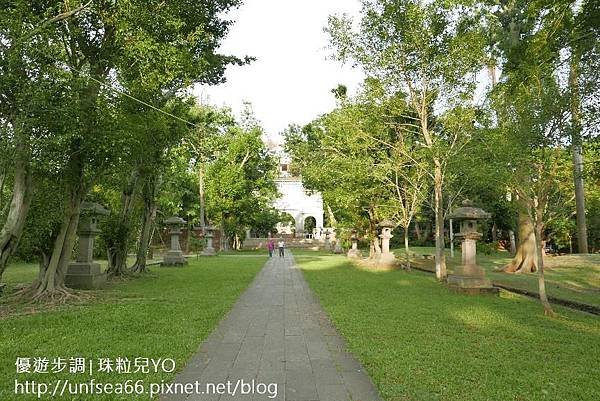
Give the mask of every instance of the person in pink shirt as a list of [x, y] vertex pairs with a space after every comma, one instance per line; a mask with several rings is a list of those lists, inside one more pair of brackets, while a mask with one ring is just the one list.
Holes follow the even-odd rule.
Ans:
[[268, 241], [267, 246], [269, 254], [269, 257], [272, 257], [274, 251], [275, 245], [275, 244], [272, 238], [271, 237]]

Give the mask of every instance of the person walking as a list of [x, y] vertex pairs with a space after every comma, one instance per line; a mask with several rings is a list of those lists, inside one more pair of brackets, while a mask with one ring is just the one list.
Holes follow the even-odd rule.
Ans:
[[270, 257], [274, 256], [273, 255], [274, 250], [275, 246], [274, 240], [270, 238], [268, 241], [267, 248], [268, 248], [269, 256]]
[[282, 238], [280, 238], [278, 244], [279, 253], [279, 257], [283, 257], [285, 256], [284, 254], [285, 244]]

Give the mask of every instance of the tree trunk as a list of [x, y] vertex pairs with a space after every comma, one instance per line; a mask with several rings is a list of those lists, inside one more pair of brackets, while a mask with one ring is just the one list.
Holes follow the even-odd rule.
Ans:
[[205, 194], [204, 171], [204, 165], [200, 164], [198, 171], [199, 196], [200, 210], [200, 222], [202, 233], [205, 236], [205, 228], [206, 224], [205, 217]]
[[432, 230], [431, 221], [428, 221], [425, 226], [425, 229], [423, 233], [423, 238], [426, 242], [427, 241], [431, 238], [431, 234]]
[[372, 252], [372, 256], [370, 257], [374, 258], [378, 257], [381, 253], [381, 250], [380, 241], [376, 234], [372, 240], [372, 246], [371, 244]]
[[144, 202], [144, 210], [142, 218], [142, 223], [136, 256], [136, 260], [134, 264], [130, 269], [134, 272], [146, 272], [147, 255], [157, 211], [156, 198], [161, 181], [161, 176], [156, 176], [154, 177], [146, 178], [142, 190], [142, 194]]
[[33, 285], [35, 292], [34, 299], [46, 298], [50, 299], [61, 298], [68, 294], [64, 281], [69, 261], [70, 262], [80, 214], [80, 208], [85, 192], [82, 185], [77, 185], [71, 192], [70, 198], [66, 208], [64, 219], [59, 232], [54, 242], [53, 250], [50, 258], [48, 262], [45, 266], [41, 266], [40, 277]]
[[409, 225], [407, 224], [404, 228], [404, 242], [406, 258], [406, 268], [409, 272], [411, 269], [410, 259], [409, 248]]
[[128, 249], [131, 232], [131, 217], [134, 209], [135, 191], [139, 176], [137, 167], [135, 167], [128, 182], [121, 195], [121, 204], [119, 217], [117, 223], [117, 228], [115, 232], [115, 237], [111, 239], [108, 251], [109, 268], [107, 272], [109, 276], [121, 276], [127, 274], [127, 259]]
[[28, 152], [23, 149], [17, 149], [12, 197], [9, 208], [8, 215], [0, 233], [0, 280], [8, 264], [9, 258], [16, 250], [24, 228], [32, 197], [33, 190], [32, 177]]
[[441, 162], [437, 159], [434, 160], [435, 165], [434, 180], [435, 202], [436, 245], [436, 258], [435, 262], [436, 276], [438, 280], [446, 280], [447, 275], [444, 249], [445, 251], [444, 224], [443, 199], [443, 176]]
[[579, 52], [573, 48], [570, 66], [569, 83], [571, 98], [571, 122], [572, 150], [573, 172], [575, 190], [576, 210], [577, 235], [578, 245], [578, 253], [588, 253], [587, 231], [585, 209], [585, 197], [583, 175], [583, 163], [581, 128], [581, 111], [579, 85]]
[[[553, 310], [548, 300], [545, 287], [544, 269], [543, 250], [543, 244], [542, 237], [543, 225], [541, 222], [537, 221], [535, 225], [535, 238], [536, 252], [535, 252], [538, 269], [538, 280], [539, 292], [540, 300], [544, 308], [544, 314], [547, 316], [554, 317], [557, 315]], [[539, 215], [536, 218], [536, 220], [542, 219]]]
[[375, 217], [373, 213], [369, 211], [369, 232], [371, 236], [370, 247], [369, 258], [372, 259], [377, 258], [381, 253], [381, 249], [379, 240], [377, 232], [377, 227], [375, 223]]
[[418, 221], [416, 222], [415, 223], [415, 233], [418, 241], [421, 241], [422, 237], [420, 226]]
[[332, 228], [337, 228], [337, 221], [334, 215], [332, 210], [329, 205], [330, 204], [326, 204], [331, 229]]
[[4, 215], [4, 189], [6, 184], [7, 178], [7, 172], [5, 167], [1, 167], [3, 168], [0, 171], [0, 217]]
[[454, 249], [454, 234], [453, 229], [454, 231], [453, 224], [453, 219], [449, 219], [449, 232], [450, 250], [450, 254], [451, 258], [454, 258], [455, 254]]
[[509, 230], [508, 232], [509, 236], [510, 246], [510, 252], [513, 257], [516, 253], [516, 244], [515, 235], [513, 230]]
[[531, 273], [537, 271], [536, 256], [536, 242], [534, 226], [532, 219], [525, 211], [519, 211], [519, 247], [512, 261], [504, 267], [503, 271], [510, 273]]
[[227, 238], [225, 231], [224, 223], [224, 219], [223, 221], [220, 228], [221, 236], [221, 242], [220, 240], [221, 246], [221, 250], [224, 251], [228, 251], [229, 249], [229, 238]]

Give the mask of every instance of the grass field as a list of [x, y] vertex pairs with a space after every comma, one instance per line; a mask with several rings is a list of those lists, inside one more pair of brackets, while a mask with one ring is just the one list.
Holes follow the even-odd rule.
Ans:
[[[224, 257], [191, 259], [188, 266], [181, 268], [151, 268], [151, 272], [143, 277], [114, 283], [104, 290], [81, 292], [88, 295], [88, 301], [37, 314], [33, 308], [0, 320], [0, 400], [34, 400], [37, 396], [14, 395], [15, 379], [54, 383], [59, 379], [83, 382], [93, 378], [96, 382], [114, 383], [141, 380], [147, 383], [170, 382], [175, 373], [95, 373], [91, 377], [87, 372], [83, 374], [57, 373], [16, 374], [16, 357], [55, 359], [79, 357], [93, 360], [96, 365], [98, 358], [128, 357], [132, 362], [135, 358], [173, 358], [179, 370], [230, 308], [263, 265], [267, 257], [239, 255], [229, 255]], [[5, 278], [8, 283], [29, 282], [36, 274], [35, 266], [21, 264], [8, 267]], [[148, 396], [136, 398], [130, 395], [95, 395], [59, 398], [83, 400], [113, 400], [148, 399]]]
[[383, 398], [388, 401], [509, 401], [554, 401], [597, 400], [600, 393], [598, 370], [600, 366], [600, 318], [558, 307], [559, 318], [551, 319], [544, 316], [540, 304], [535, 300], [503, 292], [500, 297], [488, 296], [468, 296], [451, 293], [427, 273], [416, 271], [375, 272], [354, 267], [341, 256], [302, 253], [297, 253], [297, 260], [307, 280], [340, 332], [348, 341], [350, 349], [362, 362], [377, 385]]
[[[545, 260], [545, 274], [547, 291], [550, 296], [588, 304], [600, 307], [600, 255], [595, 254], [578, 255], [548, 256]], [[496, 268], [500, 268], [508, 263], [511, 259], [507, 252], [496, 252], [490, 255], [481, 254], [477, 255], [478, 264], [484, 268], [488, 276], [493, 282], [533, 292], [538, 292], [538, 273], [511, 274], [493, 271]], [[450, 251], [446, 250], [447, 264], [449, 271], [455, 266], [461, 263], [461, 252], [456, 250], [454, 258], [450, 258]], [[418, 255], [427, 254], [435, 254], [435, 247], [410, 247], [411, 251]], [[414, 261], [422, 267], [432, 270], [435, 268], [433, 260], [427, 260], [417, 257]], [[400, 258], [404, 258], [404, 249], [394, 249], [395, 254]]]

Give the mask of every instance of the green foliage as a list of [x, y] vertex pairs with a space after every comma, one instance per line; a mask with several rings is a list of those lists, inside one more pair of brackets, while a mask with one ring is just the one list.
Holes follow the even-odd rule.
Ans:
[[[401, 95], [388, 97], [383, 94], [378, 81], [371, 79], [365, 82], [362, 92], [354, 98], [342, 97], [337, 108], [302, 128], [293, 126], [286, 131], [286, 151], [293, 157], [293, 169], [301, 175], [306, 188], [321, 192], [325, 201], [332, 209], [338, 223], [345, 227], [366, 229], [384, 219], [403, 220], [401, 210], [409, 206], [413, 188], [419, 195], [423, 189], [421, 180], [423, 169], [418, 160], [420, 153], [414, 133], [405, 127], [408, 120], [405, 101]], [[421, 204], [417, 198], [415, 208]]]
[[[222, 54], [217, 50], [231, 23], [222, 16], [241, 3], [237, 0], [203, 3], [148, 1], [94, 1], [83, 4], [70, 0], [62, 2], [36, 2], [14, 1], [0, 6], [0, 116], [2, 137], [0, 148], [17, 148], [34, 170], [37, 181], [54, 180], [55, 188], [66, 212], [57, 209], [51, 220], [68, 223], [79, 210], [69, 210], [69, 199], [76, 200], [75, 205], [85, 197], [102, 200], [114, 213], [104, 224], [105, 231], [101, 240], [105, 244], [129, 243], [136, 225], [120, 199], [122, 191], [135, 198], [138, 186], [145, 188], [157, 182], [169, 164], [172, 150], [190, 128], [185, 124], [191, 103], [182, 93], [195, 83], [215, 84], [223, 81], [225, 68], [232, 64], [245, 64], [251, 60]], [[43, 215], [44, 205], [34, 200], [32, 214]], [[140, 177], [136, 183], [128, 184], [133, 173]], [[23, 256], [30, 257], [31, 250], [41, 248], [33, 245]], [[0, 175], [5, 177], [6, 167], [0, 165]], [[154, 199], [155, 191], [140, 191], [150, 196]], [[62, 248], [66, 253], [72, 244], [68, 243]], [[3, 186], [0, 190], [0, 201], [5, 191]]]
[[[276, 187], [274, 182], [277, 172], [277, 168], [275, 160], [268, 152], [261, 138], [263, 133], [262, 129], [256, 125], [245, 128], [241, 126], [231, 127], [216, 139], [219, 143], [214, 161], [208, 164], [206, 172], [206, 196], [207, 214], [210, 221], [214, 223], [223, 225], [227, 237], [231, 239], [235, 237], [245, 238], [245, 229], [265, 225], [272, 226], [273, 216], [271, 211], [271, 203], [276, 195]], [[260, 221], [266, 217], [268, 221]]]

